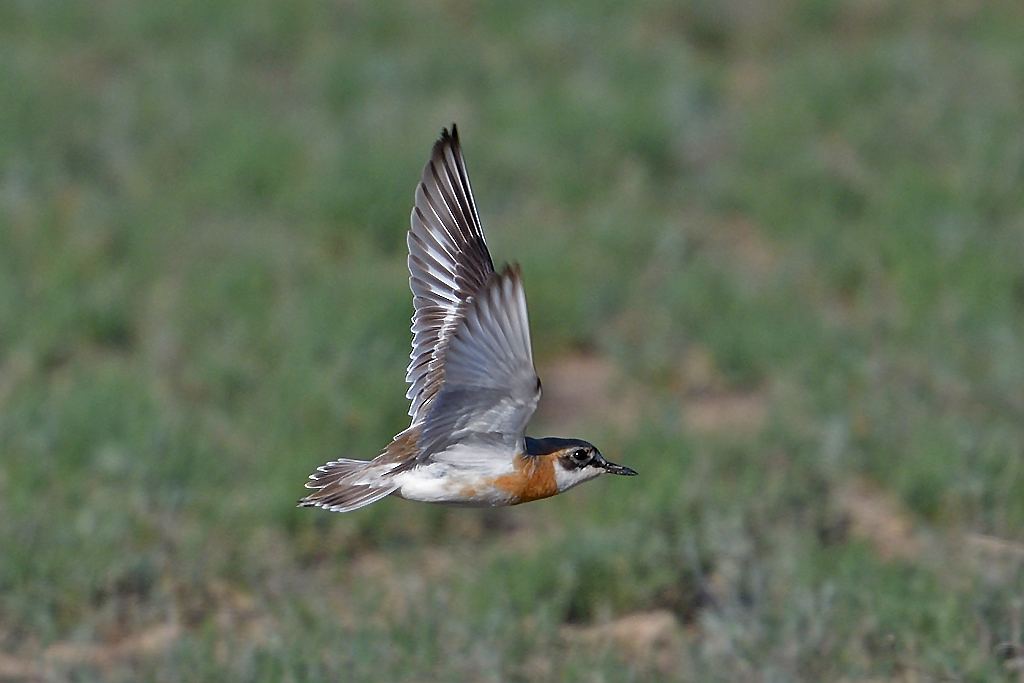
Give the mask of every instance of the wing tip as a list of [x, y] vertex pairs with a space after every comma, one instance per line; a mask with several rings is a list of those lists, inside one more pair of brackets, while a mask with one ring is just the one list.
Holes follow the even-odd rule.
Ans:
[[440, 158], [444, 159], [444, 153], [445, 149], [450, 147], [454, 151], [458, 151], [460, 147], [457, 125], [453, 121], [450, 132], [448, 127], [443, 127], [439, 138], [435, 143], [433, 150], [433, 156], [435, 159]]

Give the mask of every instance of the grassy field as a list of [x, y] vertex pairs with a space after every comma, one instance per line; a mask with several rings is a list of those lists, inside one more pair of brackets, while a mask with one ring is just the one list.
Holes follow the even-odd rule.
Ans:
[[[0, 7], [0, 681], [1024, 681], [1024, 6], [1015, 0], [745, 0], [619, 3], [327, 2], [323, 0], [186, 2], [21, 0]], [[349, 515], [294, 508], [307, 474], [328, 458], [371, 458], [407, 423], [404, 379], [411, 309], [403, 245], [415, 184], [441, 127], [458, 122], [494, 261], [522, 263], [545, 396], [530, 433], [587, 438], [640, 477], [602, 479], [554, 499], [505, 510], [456, 510], [389, 499]]]

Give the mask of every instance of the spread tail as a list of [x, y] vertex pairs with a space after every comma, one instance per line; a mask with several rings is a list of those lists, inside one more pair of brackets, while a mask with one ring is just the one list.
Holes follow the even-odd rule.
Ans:
[[363, 476], [371, 462], [346, 459], [340, 459], [319, 467], [310, 477], [305, 486], [316, 491], [299, 500], [299, 507], [319, 507], [334, 512], [347, 512], [366, 506], [394, 492], [397, 487], [374, 476]]
[[418, 451], [419, 426], [412, 426], [396, 436], [382, 454], [371, 461], [340, 459], [321, 466], [311, 475], [305, 487], [316, 490], [299, 501], [299, 507], [320, 507], [331, 512], [347, 512], [369, 505], [394, 492], [399, 488], [388, 475], [399, 469], [413, 465]]

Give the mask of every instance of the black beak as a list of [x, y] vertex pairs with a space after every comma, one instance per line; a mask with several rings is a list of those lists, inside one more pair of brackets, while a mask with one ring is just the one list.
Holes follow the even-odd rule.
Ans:
[[604, 459], [603, 456], [598, 456], [593, 464], [604, 469], [609, 473], [618, 475], [631, 476], [636, 476], [638, 473], [632, 469], [627, 467], [612, 463]]

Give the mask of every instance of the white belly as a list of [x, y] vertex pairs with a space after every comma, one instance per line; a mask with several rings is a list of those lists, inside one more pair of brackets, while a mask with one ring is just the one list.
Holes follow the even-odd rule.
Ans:
[[501, 468], [479, 468], [467, 469], [455, 467], [449, 463], [435, 462], [393, 475], [393, 482], [399, 486], [394, 495], [413, 501], [472, 506], [502, 506], [511, 504], [513, 500], [511, 494], [495, 486], [493, 482], [495, 478], [511, 472], [513, 467]]

